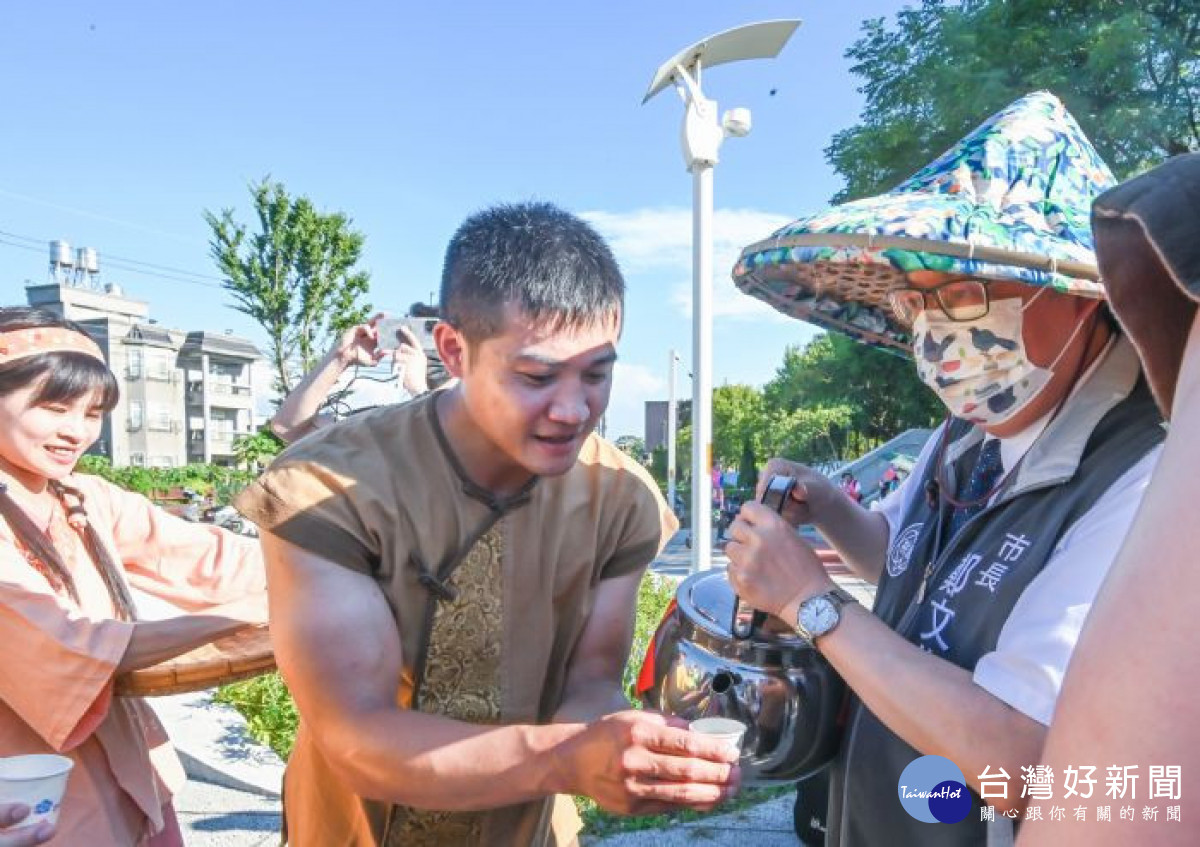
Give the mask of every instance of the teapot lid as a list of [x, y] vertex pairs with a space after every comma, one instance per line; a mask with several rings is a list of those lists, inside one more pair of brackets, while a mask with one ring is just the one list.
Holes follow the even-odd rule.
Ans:
[[[681, 612], [697, 626], [716, 637], [733, 640], [731, 630], [735, 593], [728, 581], [726, 571], [714, 569], [691, 575], [682, 582], [677, 591], [677, 601]], [[766, 624], [752, 632], [748, 641], [754, 644], [784, 648], [809, 647], [809, 642], [779, 618], [768, 615]]]

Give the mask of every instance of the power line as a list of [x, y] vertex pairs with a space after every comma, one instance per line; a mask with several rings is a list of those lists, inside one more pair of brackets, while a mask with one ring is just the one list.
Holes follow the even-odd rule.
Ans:
[[147, 233], [185, 243], [195, 244], [196, 240], [175, 234], [153, 229], [136, 223], [95, 213], [72, 207], [53, 203], [0, 188], [0, 195], [5, 196], [25, 202], [97, 220], [122, 226]]
[[[127, 273], [133, 273], [160, 279], [212, 288], [223, 289], [224, 285], [220, 278], [168, 266], [121, 257], [110, 254], [102, 254], [106, 265]], [[50, 240], [38, 239], [0, 230], [0, 245], [42, 253]], [[14, 239], [31, 243], [20, 243]]]
[[[123, 263], [150, 268], [167, 273], [192, 277], [222, 284], [223, 280], [219, 277], [188, 270], [130, 258], [105, 252], [101, 253], [106, 263]], [[40, 245], [46, 245], [50, 243], [51, 239], [41, 239], [0, 230], [0, 236]]]

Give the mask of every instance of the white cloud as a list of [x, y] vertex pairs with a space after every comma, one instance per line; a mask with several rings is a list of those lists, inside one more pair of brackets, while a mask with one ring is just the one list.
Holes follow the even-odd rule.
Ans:
[[[681, 315], [690, 318], [692, 309], [692, 213], [690, 209], [674, 207], [640, 209], [618, 213], [602, 211], [590, 212], [583, 214], [607, 239], [626, 274], [665, 273], [674, 279], [670, 284], [671, 300]], [[787, 320], [760, 301], [739, 292], [733, 284], [730, 273], [742, 250], [748, 245], [764, 238], [790, 221], [789, 217], [751, 209], [717, 209], [713, 218], [713, 313], [715, 318]]]
[[605, 421], [607, 437], [611, 440], [623, 435], [643, 436], [644, 426], [644, 403], [648, 400], [666, 398], [667, 380], [646, 366], [618, 361], [614, 367], [613, 386]]

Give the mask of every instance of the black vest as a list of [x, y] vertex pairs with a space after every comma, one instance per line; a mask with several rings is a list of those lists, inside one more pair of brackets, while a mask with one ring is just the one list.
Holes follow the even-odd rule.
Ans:
[[[967, 670], [973, 670], [980, 657], [995, 649], [1000, 632], [1020, 596], [1049, 560], [1060, 538], [1120, 477], [1165, 438], [1162, 419], [1142, 379], [1133, 391], [1102, 418], [1089, 438], [1076, 471], [1069, 479], [1048, 482], [1011, 495], [1004, 495], [965, 524], [954, 538], [947, 539], [952, 508], [942, 497], [918, 495], [894, 534], [876, 596], [874, 613], [908, 641]], [[842, 749], [834, 765], [829, 817], [829, 844], [857, 847], [864, 845], [985, 845], [987, 824], [980, 820], [980, 798], [972, 792], [973, 808], [958, 824], [925, 823], [910, 817], [899, 803], [897, 785], [903, 769], [922, 754], [902, 741], [854, 697]], [[980, 449], [977, 445], [963, 454], [947, 476], [965, 480]], [[932, 496], [939, 462], [934, 453], [922, 480], [911, 480]], [[970, 431], [971, 425], [955, 420], [947, 432], [948, 444]]]

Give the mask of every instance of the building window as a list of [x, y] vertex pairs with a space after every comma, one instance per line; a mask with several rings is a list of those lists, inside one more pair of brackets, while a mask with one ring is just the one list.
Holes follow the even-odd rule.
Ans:
[[148, 414], [148, 428], [153, 431], [166, 432], [173, 430], [171, 419], [170, 409], [168, 405], [161, 403], [154, 403], [149, 405]]
[[147, 378], [155, 380], [166, 381], [170, 379], [172, 374], [172, 365], [164, 351], [157, 350], [147, 351], [146, 362], [146, 372]]
[[143, 350], [139, 347], [132, 347], [127, 350], [126, 375], [129, 380], [136, 380], [142, 378], [143, 368]]
[[128, 405], [128, 430], [133, 431], [140, 430], [143, 425], [143, 410], [141, 401], [130, 401]]
[[151, 460], [151, 467], [158, 468], [170, 468], [174, 466], [174, 462], [173, 458], [169, 456], [160, 455], [158, 456], [153, 456]]
[[130, 458], [130, 465], [137, 467], [144, 467], [146, 463], [144, 454], [139, 452], [140, 453], [131, 453]]

